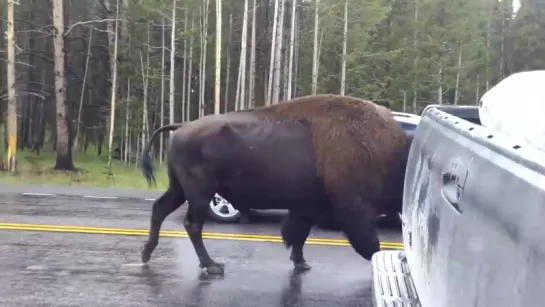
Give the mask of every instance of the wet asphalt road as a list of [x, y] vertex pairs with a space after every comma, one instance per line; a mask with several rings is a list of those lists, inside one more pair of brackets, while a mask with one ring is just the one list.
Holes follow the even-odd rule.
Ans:
[[[95, 199], [87, 199], [77, 196], [25, 196], [0, 190], [0, 303], [1, 307], [46, 306], [169, 306], [188, 307], [193, 306], [228, 307], [308, 306], [316, 307], [371, 306], [372, 283], [370, 263], [360, 257], [349, 246], [340, 246], [341, 234], [317, 230], [312, 231], [314, 243], [305, 245], [305, 254], [313, 269], [301, 275], [293, 275], [289, 252], [281, 243], [266, 242], [279, 235], [279, 216], [275, 212], [256, 215], [251, 224], [220, 225], [208, 221], [204, 230], [220, 240], [204, 239], [212, 258], [227, 265], [223, 279], [211, 279], [201, 274], [196, 256], [188, 239], [183, 237], [183, 227], [180, 222], [185, 211], [180, 210], [169, 217], [162, 228], [168, 236], [162, 238], [148, 266], [140, 264], [140, 247], [145, 240], [151, 208], [151, 201]], [[397, 231], [382, 230], [381, 239], [387, 241], [401, 241]], [[130, 230], [112, 230], [113, 227]]]

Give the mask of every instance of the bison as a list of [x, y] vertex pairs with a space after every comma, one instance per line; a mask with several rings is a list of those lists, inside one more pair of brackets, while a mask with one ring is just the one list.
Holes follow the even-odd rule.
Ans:
[[403, 164], [406, 157], [406, 136], [388, 109], [371, 102], [351, 97], [335, 95], [314, 95], [297, 98], [274, 105], [216, 115], [210, 115], [191, 122], [164, 126], [155, 131], [145, 147], [142, 156], [142, 171], [149, 184], [155, 180], [149, 149], [154, 138], [162, 132], [175, 130], [169, 140], [167, 170], [170, 184], [165, 193], [153, 203], [148, 239], [142, 248], [142, 262], [147, 263], [158, 242], [160, 228], [165, 218], [188, 200], [188, 209], [184, 221], [184, 226], [199, 259], [201, 268], [205, 268], [209, 274], [224, 274], [224, 265], [216, 262], [209, 256], [202, 239], [202, 231], [209, 204], [217, 192], [240, 210], [255, 209], [288, 209], [289, 213], [281, 228], [281, 235], [287, 248], [292, 247], [290, 258], [296, 269], [310, 269], [303, 255], [303, 246], [313, 225], [337, 229], [343, 232], [356, 252], [368, 260], [380, 249], [376, 226], [376, 214], [396, 211], [401, 204], [404, 172]]

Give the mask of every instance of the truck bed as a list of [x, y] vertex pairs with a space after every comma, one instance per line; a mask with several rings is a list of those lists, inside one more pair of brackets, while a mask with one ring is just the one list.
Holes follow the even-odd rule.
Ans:
[[[442, 307], [481, 306], [540, 306], [545, 298], [545, 153], [529, 146], [521, 147], [514, 138], [504, 135], [435, 108], [431, 107], [424, 111], [413, 141], [408, 160], [404, 189], [402, 228], [405, 250], [400, 252], [392, 251], [381, 251], [373, 257], [376, 305], [383, 306], [396, 302], [404, 302], [406, 306]], [[384, 289], [402, 289], [399, 291], [384, 291]], [[407, 293], [413, 287], [415, 293]]]

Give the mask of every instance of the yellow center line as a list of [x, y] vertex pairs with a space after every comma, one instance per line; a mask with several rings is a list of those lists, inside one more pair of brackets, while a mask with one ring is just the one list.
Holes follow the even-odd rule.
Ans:
[[[107, 227], [74, 226], [64, 225], [33, 224], [21, 223], [0, 223], [0, 229], [7, 230], [21, 230], [32, 231], [55, 232], [75, 233], [98, 234], [123, 235], [144, 236], [148, 236], [148, 229], [115, 228]], [[219, 233], [203, 232], [203, 238], [208, 239], [233, 240], [241, 241], [270, 242], [282, 243], [283, 241], [280, 236], [257, 234]], [[309, 237], [305, 244], [318, 245], [345, 246], [350, 246], [349, 242], [344, 239], [319, 238]], [[186, 231], [172, 230], [161, 230], [160, 236], [165, 237], [177, 237], [188, 238]], [[397, 242], [380, 242], [381, 248], [394, 249], [403, 249], [403, 243]]]

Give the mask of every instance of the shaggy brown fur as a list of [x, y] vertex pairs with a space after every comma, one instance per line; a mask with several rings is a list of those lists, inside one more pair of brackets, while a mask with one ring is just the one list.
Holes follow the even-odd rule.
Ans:
[[347, 184], [355, 188], [370, 201], [374, 203], [383, 199], [387, 190], [388, 179], [396, 170], [398, 156], [405, 146], [406, 136], [393, 117], [390, 110], [372, 102], [352, 97], [335, 95], [317, 95], [297, 98], [275, 105], [240, 112], [250, 112], [266, 120], [285, 121], [304, 121], [310, 124], [312, 131], [318, 172], [323, 181], [329, 193], [345, 193]]

